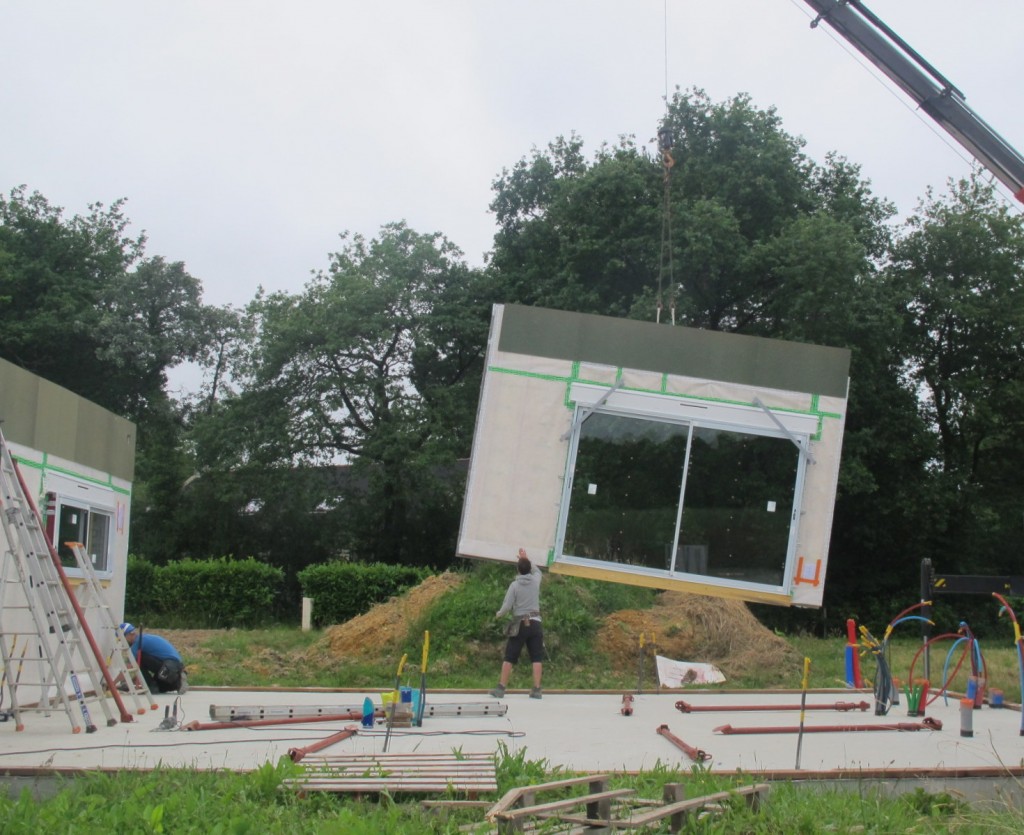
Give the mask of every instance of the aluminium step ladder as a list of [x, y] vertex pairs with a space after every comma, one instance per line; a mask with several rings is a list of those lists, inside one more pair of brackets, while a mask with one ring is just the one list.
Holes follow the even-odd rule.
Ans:
[[9, 714], [14, 718], [17, 730], [24, 730], [23, 713], [33, 711], [49, 714], [63, 707], [74, 733], [96, 731], [89, 708], [98, 704], [109, 726], [118, 724], [102, 687], [104, 682], [120, 713], [120, 721], [132, 721], [81, 610], [55, 550], [46, 538], [40, 516], [5, 440], [0, 431], [0, 654], [4, 667], [0, 696], [10, 694]]
[[107, 599], [91, 558], [82, 543], [69, 541], [64, 544], [72, 551], [82, 576], [82, 582], [74, 587], [73, 592], [88, 620], [89, 614], [96, 612], [91, 622], [98, 623], [102, 635], [110, 636], [113, 649], [105, 661], [111, 677], [118, 682], [124, 682], [127, 688], [121, 698], [126, 695], [131, 699], [135, 714], [142, 715], [149, 709], [156, 710], [158, 706], [155, 701], [138, 664], [135, 654], [126, 639]]

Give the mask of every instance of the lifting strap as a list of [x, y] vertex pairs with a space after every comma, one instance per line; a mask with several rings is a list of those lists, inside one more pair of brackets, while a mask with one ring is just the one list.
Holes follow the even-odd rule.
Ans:
[[661, 154], [663, 179], [662, 230], [656, 311], [656, 322], [660, 324], [661, 313], [663, 308], [663, 286], [667, 276], [669, 291], [669, 305], [671, 316], [671, 323], [675, 325], [676, 303], [676, 291], [674, 279], [671, 210], [671, 172], [675, 162], [671, 152], [672, 148], [672, 131], [663, 125], [658, 134], [659, 149]]

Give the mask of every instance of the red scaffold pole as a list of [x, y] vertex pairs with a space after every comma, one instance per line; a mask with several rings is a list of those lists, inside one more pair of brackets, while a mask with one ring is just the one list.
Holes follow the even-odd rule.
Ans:
[[[852, 725], [841, 725], [804, 727], [803, 733], [849, 732], [872, 731], [901, 731], [942, 730], [942, 721], [926, 716], [920, 723], [903, 723]], [[801, 729], [797, 726], [735, 727], [728, 725], [724, 725], [712, 729], [717, 733], [728, 735], [737, 734], [771, 734], [798, 733]]]
[[358, 727], [354, 726], [350, 726], [324, 739], [303, 748], [293, 748], [288, 750], [288, 755], [293, 762], [298, 763], [307, 755], [317, 752], [358, 733]]
[[833, 710], [841, 712], [846, 712], [858, 710], [866, 711], [870, 705], [866, 701], [856, 702], [836, 702], [832, 704], [810, 704], [803, 706], [798, 704], [790, 705], [748, 705], [696, 706], [683, 701], [678, 701], [675, 705], [676, 709], [684, 713], [699, 712], [732, 711], [742, 712], [749, 711], [784, 711], [805, 709], [810, 710]]
[[688, 744], [678, 737], [671, 733], [667, 725], [662, 725], [658, 727], [656, 732], [667, 739], [686, 754], [693, 762], [703, 762], [711, 759], [711, 755], [702, 750]]

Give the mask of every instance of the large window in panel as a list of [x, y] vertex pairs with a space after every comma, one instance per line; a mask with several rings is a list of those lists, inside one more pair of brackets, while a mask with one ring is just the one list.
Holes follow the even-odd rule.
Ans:
[[784, 581], [793, 517], [793, 502], [800, 459], [799, 451], [789, 438], [755, 434], [705, 427], [694, 427], [687, 464], [680, 541], [675, 570], [736, 581], [777, 586]]
[[585, 559], [657, 573], [695, 575], [731, 584], [742, 583], [778, 587], [785, 583], [793, 536], [794, 502], [800, 474], [800, 451], [790, 437], [758, 431], [707, 426], [694, 422], [672, 422], [596, 410], [583, 419], [576, 431], [561, 552], [564, 557]]
[[667, 571], [676, 528], [689, 426], [684, 424], [669, 423], [595, 411], [586, 417], [579, 428], [563, 548], [563, 554]]

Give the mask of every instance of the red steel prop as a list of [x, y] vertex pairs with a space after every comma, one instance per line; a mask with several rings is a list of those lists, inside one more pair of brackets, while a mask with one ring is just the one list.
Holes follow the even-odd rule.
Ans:
[[657, 728], [657, 733], [667, 739], [683, 751], [693, 762], [703, 762], [711, 759], [711, 755], [702, 750], [687, 744], [683, 740], [671, 733], [667, 725], [662, 725]]
[[633, 712], [633, 704], [634, 698], [632, 694], [627, 693], [622, 696], [622, 705], [620, 711], [623, 716], [631, 716]]
[[857, 710], [866, 711], [870, 705], [866, 701], [856, 702], [836, 702], [832, 704], [809, 704], [805, 706], [797, 705], [745, 705], [699, 706], [691, 705], [683, 700], [675, 703], [675, 708], [684, 713], [699, 712], [728, 711], [767, 711], [810, 710], [833, 710], [844, 712]]
[[[873, 731], [899, 731], [942, 730], [942, 724], [940, 720], [927, 717], [919, 723], [903, 723], [852, 725], [843, 725], [804, 727], [803, 733], [846, 732]], [[726, 734], [769, 734], [798, 733], [801, 729], [797, 726], [753, 727], [734, 727], [730, 725], [724, 725], [712, 729], [717, 733]]]
[[354, 726], [350, 726], [318, 742], [302, 748], [293, 748], [288, 750], [288, 755], [293, 762], [298, 763], [307, 755], [317, 752], [354, 735], [358, 732], [358, 727]]
[[190, 731], [207, 730], [214, 730], [244, 727], [256, 727], [334, 721], [361, 720], [362, 716], [361, 712], [352, 711], [347, 713], [324, 716], [295, 717], [215, 722], [201, 723], [196, 720], [182, 725], [182, 729]]

